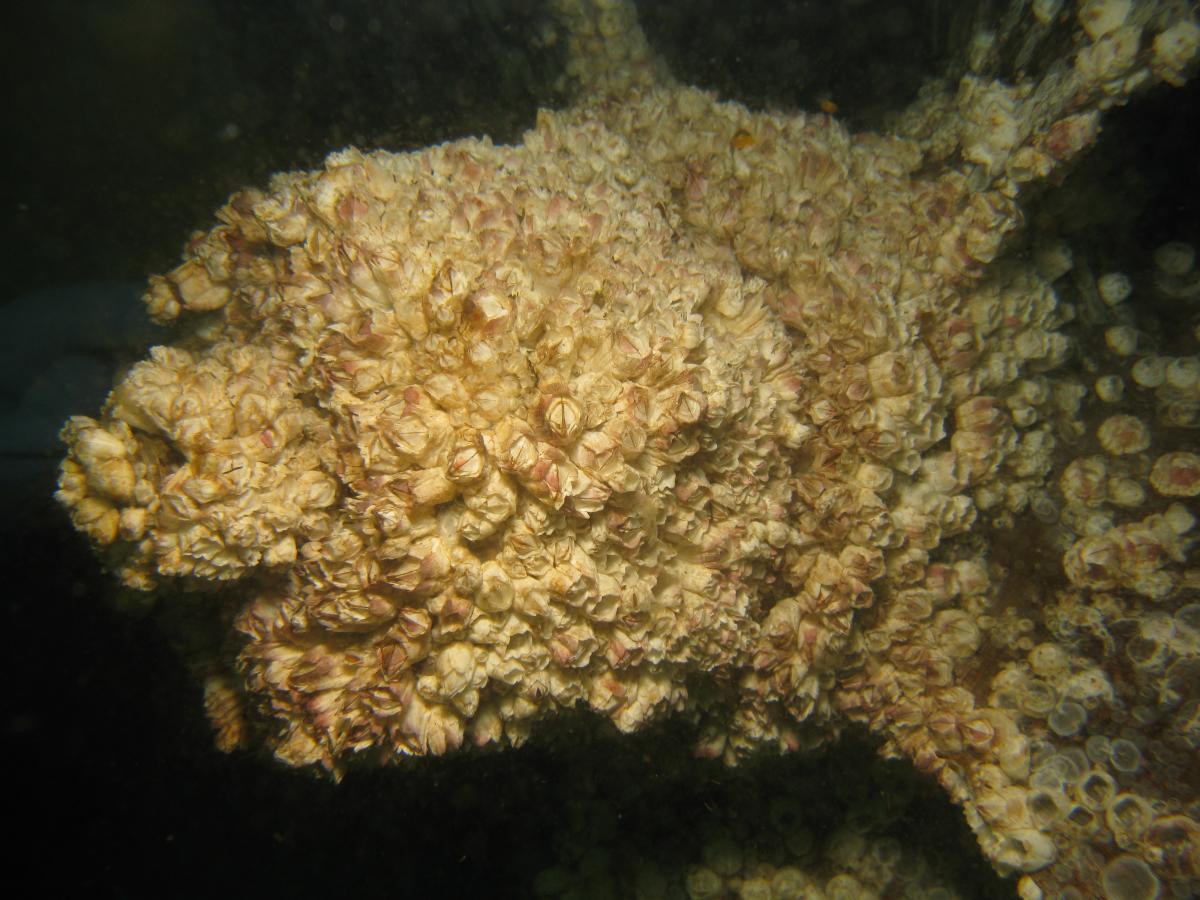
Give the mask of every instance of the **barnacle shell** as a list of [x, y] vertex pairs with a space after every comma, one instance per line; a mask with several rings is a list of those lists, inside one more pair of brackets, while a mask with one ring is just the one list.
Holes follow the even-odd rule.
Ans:
[[1132, 290], [1132, 285], [1128, 277], [1124, 273], [1112, 272], [1103, 275], [1097, 279], [1096, 285], [1099, 295], [1108, 306], [1116, 306], [1128, 298]]
[[1137, 344], [1137, 332], [1130, 326], [1119, 325], [1108, 328], [1105, 332], [1105, 341], [1110, 350], [1118, 356], [1128, 356], [1135, 351]]
[[1169, 497], [1192, 497], [1200, 494], [1200, 455], [1189, 451], [1179, 451], [1164, 454], [1157, 458], [1150, 473], [1150, 484], [1159, 494]]
[[1154, 263], [1159, 270], [1166, 275], [1177, 277], [1186, 275], [1192, 270], [1195, 260], [1195, 250], [1191, 245], [1181, 241], [1172, 241], [1158, 247], [1154, 253]]
[[1121, 27], [1129, 15], [1132, 5], [1132, 0], [1085, 0], [1080, 6], [1078, 13], [1079, 20], [1091, 40], [1097, 40]]
[[1149, 430], [1143, 422], [1134, 416], [1126, 415], [1115, 415], [1106, 419], [1099, 427], [1097, 437], [1102, 447], [1109, 453], [1115, 455], [1122, 455], [1140, 452], [1148, 447], [1150, 442]]
[[1124, 381], [1118, 376], [1112, 375], [1097, 377], [1094, 387], [1096, 394], [1102, 401], [1110, 403], [1118, 402], [1122, 397], [1124, 389]]

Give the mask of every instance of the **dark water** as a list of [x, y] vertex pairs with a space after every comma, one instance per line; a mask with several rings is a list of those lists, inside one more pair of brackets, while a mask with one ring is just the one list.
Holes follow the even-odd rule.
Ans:
[[[964, 897], [1012, 896], [1012, 885], [993, 876], [958, 814], [936, 788], [902, 765], [877, 762], [869, 739], [853, 735], [834, 752], [758, 762], [735, 771], [691, 759], [688, 726], [672, 722], [628, 740], [585, 716], [556, 723], [523, 749], [423, 761], [389, 771], [352, 771], [340, 786], [249, 755], [224, 756], [213, 749], [198, 690], [153, 617], [122, 614], [120, 596], [49, 498], [56, 456], [43, 419], [95, 408], [113, 368], [133, 358], [145, 333], [118, 316], [71, 331], [101, 301], [172, 265], [188, 236], [236, 187], [264, 182], [272, 171], [315, 165], [330, 150], [347, 144], [403, 150], [475, 133], [511, 141], [532, 123], [536, 107], [562, 104], [562, 44], [547, 13], [534, 0], [487, 3], [175, 2], [58, 3], [10, 12], [1, 56], [11, 91], [3, 197], [5, 358], [29, 361], [4, 369], [3, 531], [5, 642], [4, 726], [8, 779], [10, 878], [91, 897], [530, 896], [537, 872], [560, 865], [582, 879], [645, 861], [695, 860], [696, 846], [720, 831], [770, 849], [772, 808], [796, 816], [818, 844], [855, 816], [924, 849]], [[849, 28], [823, 4], [693, 4], [642, 4], [647, 32], [684, 79], [766, 108], [833, 101], [851, 121], [870, 122], [907, 101], [923, 76], [940, 69], [962, 24], [941, 3], [867, 4], [871, 28]], [[1160, 88], [1106, 119], [1102, 142], [1063, 185], [1047, 188], [1030, 216], [1070, 231], [1099, 258], [1135, 267], [1164, 239], [1200, 240], [1200, 166], [1190, 131], [1200, 107], [1195, 86], [1182, 91]], [[922, 52], [900, 58], [876, 48], [913, 34]]]

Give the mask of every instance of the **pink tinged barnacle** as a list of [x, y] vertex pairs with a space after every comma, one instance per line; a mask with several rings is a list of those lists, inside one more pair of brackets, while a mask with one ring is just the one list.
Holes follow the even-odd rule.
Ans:
[[1094, 142], [1099, 132], [1099, 115], [1095, 110], [1090, 112], [1068, 116], [1057, 121], [1037, 140], [1039, 147], [1051, 156], [1060, 161], [1069, 159]]
[[939, 612], [933, 622], [933, 635], [937, 645], [954, 658], [964, 658], [971, 655], [978, 647], [980, 639], [979, 628], [972, 622], [968, 613], [962, 610], [952, 609]]
[[386, 680], [391, 680], [398, 678], [409, 667], [409, 656], [403, 644], [397, 641], [390, 640], [385, 643], [380, 644], [377, 651], [379, 656], [380, 670]]
[[485, 337], [493, 336], [504, 330], [511, 316], [510, 306], [502, 297], [491, 291], [483, 290], [469, 296], [463, 303], [463, 320], [477, 330], [479, 334]]
[[1157, 459], [1150, 473], [1150, 482], [1155, 491], [1164, 497], [1192, 497], [1200, 494], [1200, 455], [1187, 451], [1178, 451], [1164, 454]]
[[649, 343], [643, 335], [637, 333], [619, 332], [614, 338], [613, 343], [614, 357], [614, 369], [616, 374], [621, 377], [636, 377], [649, 365], [651, 350]]
[[1060, 479], [1060, 488], [1068, 504], [1081, 504], [1087, 506], [1100, 506], [1107, 497], [1107, 467], [1103, 457], [1094, 456], [1074, 460], [1065, 469]]
[[583, 422], [583, 413], [578, 403], [570, 397], [554, 396], [546, 402], [542, 415], [546, 428], [555, 440], [561, 443], [568, 443], [574, 440], [580, 432]]
[[361, 218], [369, 211], [370, 207], [367, 201], [355, 194], [348, 194], [340, 199], [337, 203], [335, 209], [338, 219], [349, 224]]
[[704, 396], [697, 391], [685, 390], [679, 394], [675, 400], [673, 411], [674, 418], [679, 424], [690, 425], [698, 422], [705, 412], [706, 404]]
[[991, 722], [981, 717], [964, 722], [961, 726], [962, 736], [967, 745], [978, 751], [982, 751], [990, 747], [996, 736], [995, 728]]
[[525, 434], [517, 432], [504, 448], [498, 460], [500, 467], [507, 471], [523, 474], [529, 473], [538, 461], [538, 451], [535, 442]]
[[547, 448], [554, 451], [544, 453], [537, 461], [528, 474], [530, 480], [527, 484], [531, 491], [542, 499], [549, 500], [556, 509], [561, 507], [575, 481], [574, 475], [575, 467], [559, 451]]
[[467, 484], [475, 482], [484, 474], [485, 466], [485, 455], [481, 447], [474, 443], [465, 443], [455, 447], [446, 466], [446, 477], [455, 484]]
[[1123, 414], [1109, 416], [1098, 428], [1097, 437], [1105, 451], [1114, 455], [1134, 454], [1146, 449], [1150, 443], [1149, 430], [1143, 422], [1134, 416]]
[[1005, 419], [1005, 412], [994, 397], [986, 396], [978, 396], [962, 403], [955, 410], [957, 429], [988, 434], [993, 434], [1003, 426]]

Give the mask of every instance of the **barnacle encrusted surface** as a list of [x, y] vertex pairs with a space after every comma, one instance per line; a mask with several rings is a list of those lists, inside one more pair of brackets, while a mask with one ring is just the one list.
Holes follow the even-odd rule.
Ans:
[[[948, 262], [935, 249], [946, 232], [973, 228], [986, 239], [1008, 223], [986, 197], [962, 218], [922, 231], [868, 200], [883, 183], [896, 213], [904, 202], [972, 203], [960, 177], [905, 190], [912, 147], [859, 145], [825, 117], [779, 122], [692, 93], [647, 96], [643, 116], [709, 122], [709, 153], [725, 152], [739, 130], [754, 129], [759, 144], [758, 207], [748, 198], [734, 249], [711, 233], [728, 197], [684, 182], [680, 205], [668, 180], [708, 178], [730, 190], [728, 175], [683, 171], [680, 146], [634, 152], [631, 140], [591, 119], [545, 113], [520, 148], [468, 140], [409, 155], [337, 153], [323, 172], [278, 177], [267, 192], [243, 192], [220, 213], [223, 224], [191, 244], [187, 263], [153, 283], [148, 302], [161, 319], [192, 310], [209, 313], [182, 348], [159, 348], [115, 389], [105, 421], [73, 419], [63, 489], [79, 524], [101, 543], [114, 543], [124, 579], [141, 587], [171, 576], [254, 580], [258, 594], [236, 617], [249, 642], [240, 656], [247, 683], [287, 725], [274, 738], [285, 760], [334, 766], [352, 751], [440, 752], [464, 739], [520, 738], [538, 713], [583, 701], [627, 730], [687, 700], [686, 673], [722, 671], [742, 700], [738, 738], [793, 740], [794, 722], [828, 715], [832, 673], [862, 651], [853, 611], [870, 604], [888, 545], [907, 545], [892, 519], [934, 543], [944, 520], [965, 520], [966, 503], [928, 501], [918, 455], [943, 436], [942, 421], [955, 397], [918, 326], [974, 263], [965, 252]], [[816, 271], [829, 247], [778, 260], [756, 242], [782, 238], [768, 223], [775, 179], [813, 201], [787, 242], [814, 245], [872, 215], [871, 239], [897, 248], [908, 232], [915, 246], [907, 277], [851, 255], [831, 272]], [[1015, 334], [1055, 314], [1048, 294], [1042, 306]], [[889, 491], [916, 499], [888, 505]]]
[[[1196, 454], [1153, 445], [1151, 429], [1124, 405], [1097, 420], [1095, 454], [1071, 457], [1086, 432], [1085, 383], [1058, 370], [1071, 348], [1062, 328], [1074, 315], [1050, 284], [1071, 267], [995, 259], [1020, 218], [1014, 196], [1095, 139], [1097, 110], [1155, 77], [1179, 80], [1196, 50], [1187, 18], [1109, 27], [1121, 4], [1089, 4], [1075, 72], [1021, 89], [967, 75], [957, 96], [928, 91], [890, 136], [852, 135], [828, 116], [756, 113], [671, 82], [648, 58], [627, 5], [567, 5], [578, 75], [594, 87], [572, 110], [542, 113], [520, 146], [468, 139], [409, 154], [336, 152], [321, 171], [278, 175], [266, 189], [237, 193], [172, 273], [152, 280], [146, 301], [156, 319], [179, 322], [181, 337], [122, 378], [99, 419], [72, 418], [58, 496], [130, 587], [178, 592], [230, 619], [238, 640], [203, 660], [206, 705], [223, 748], [262, 742], [290, 765], [343, 766], [526, 737], [541, 716], [583, 704], [628, 732], [667, 712], [685, 710], [701, 723], [701, 752], [732, 760], [760, 745], [794, 749], [834, 738], [845, 721], [863, 722], [944, 785], [1001, 871], [1043, 872], [1021, 888], [1028, 895], [1134, 872], [1189, 883], [1200, 875], [1200, 827], [1186, 814], [1188, 798], [1134, 793], [1118, 680], [1101, 613], [1154, 600], [1170, 621], [1143, 637], [1171, 650], [1128, 677], [1146, 691], [1168, 663], [1196, 659], [1190, 554]], [[1034, 522], [1054, 558], [1055, 595], [1010, 573], [1015, 522]], [[1193, 426], [1194, 367], [1182, 361], [1156, 381], [1171, 424]], [[1164, 767], [1195, 743], [1195, 686], [1179, 675]], [[1117, 52], [1145, 26], [1159, 35], [1141, 69]], [[1116, 723], [1090, 763], [1083, 726], [1099, 719]], [[599, 40], [625, 68], [589, 68], [587, 46]], [[1101, 396], [1118, 404], [1122, 380], [1108, 375]]]

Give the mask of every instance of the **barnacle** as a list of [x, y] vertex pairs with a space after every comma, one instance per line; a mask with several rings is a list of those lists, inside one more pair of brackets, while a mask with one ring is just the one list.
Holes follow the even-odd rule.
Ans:
[[[853, 135], [830, 117], [757, 113], [673, 82], [651, 58], [628, 3], [563, 3], [581, 96], [569, 110], [543, 113], [516, 147], [471, 138], [407, 154], [335, 152], [320, 171], [289, 173], [233, 196], [175, 270], [151, 281], [146, 304], [156, 319], [178, 321], [181, 337], [123, 375], [100, 416], [69, 421], [58, 497], [127, 584], [168, 597], [207, 584], [194, 605], [226, 598], [238, 639], [222, 670], [206, 672], [205, 702], [222, 748], [261, 743], [287, 764], [329, 769], [498, 742], [521, 743], [548, 714], [582, 704], [626, 732], [682, 708], [699, 719], [701, 753], [734, 761], [761, 746], [796, 749], [834, 738], [845, 722], [862, 723], [944, 785], [1000, 871], [1025, 873], [1024, 896], [1056, 895], [1078, 874], [1076, 851], [1105, 854], [1089, 877], [1120, 897], [1199, 879], [1185, 802], [1140, 794], [1145, 769], [1172, 766], [1197, 743], [1195, 617], [1178, 599], [1198, 582], [1190, 563], [1200, 459], [1187, 449], [1143, 456], [1159, 440], [1125, 392], [1154, 392], [1157, 420], [1175, 428], [1197, 424], [1198, 357], [1153, 354], [1133, 324], [1113, 324], [1104, 335], [1121, 373], [1094, 382], [1106, 409], [1091, 454], [1077, 457], [1089, 387], [1060, 370], [1072, 346], [1062, 328], [1073, 315], [1049, 281], [1071, 268], [1070, 253], [1050, 247], [1037, 264], [1001, 256], [1004, 238], [1019, 226], [1019, 185], [1043, 177], [1095, 140], [1099, 111], [1153, 78], [1182, 79], [1196, 51], [1195, 26], [1168, 4], [1153, 18], [1124, 1], [1081, 4], [1073, 67], [1036, 87], [965, 75], [955, 96], [926, 92], [890, 135]], [[834, 866], [869, 857], [878, 871], [835, 874], [828, 895], [884, 883], [899, 853], [849, 833], [829, 848]], [[739, 847], [716, 843], [686, 877], [691, 896], [718, 896], [744, 863]], [[1044, 539], [1042, 587], [1012, 554], [1013, 534], [1029, 522]], [[1129, 280], [1111, 272], [1093, 289], [1123, 316]], [[1178, 247], [1158, 252], [1163, 277], [1186, 278], [1192, 257]], [[767, 873], [749, 873], [741, 887], [768, 890]], [[1155, 745], [1138, 746], [1139, 724], [1154, 724]]]

